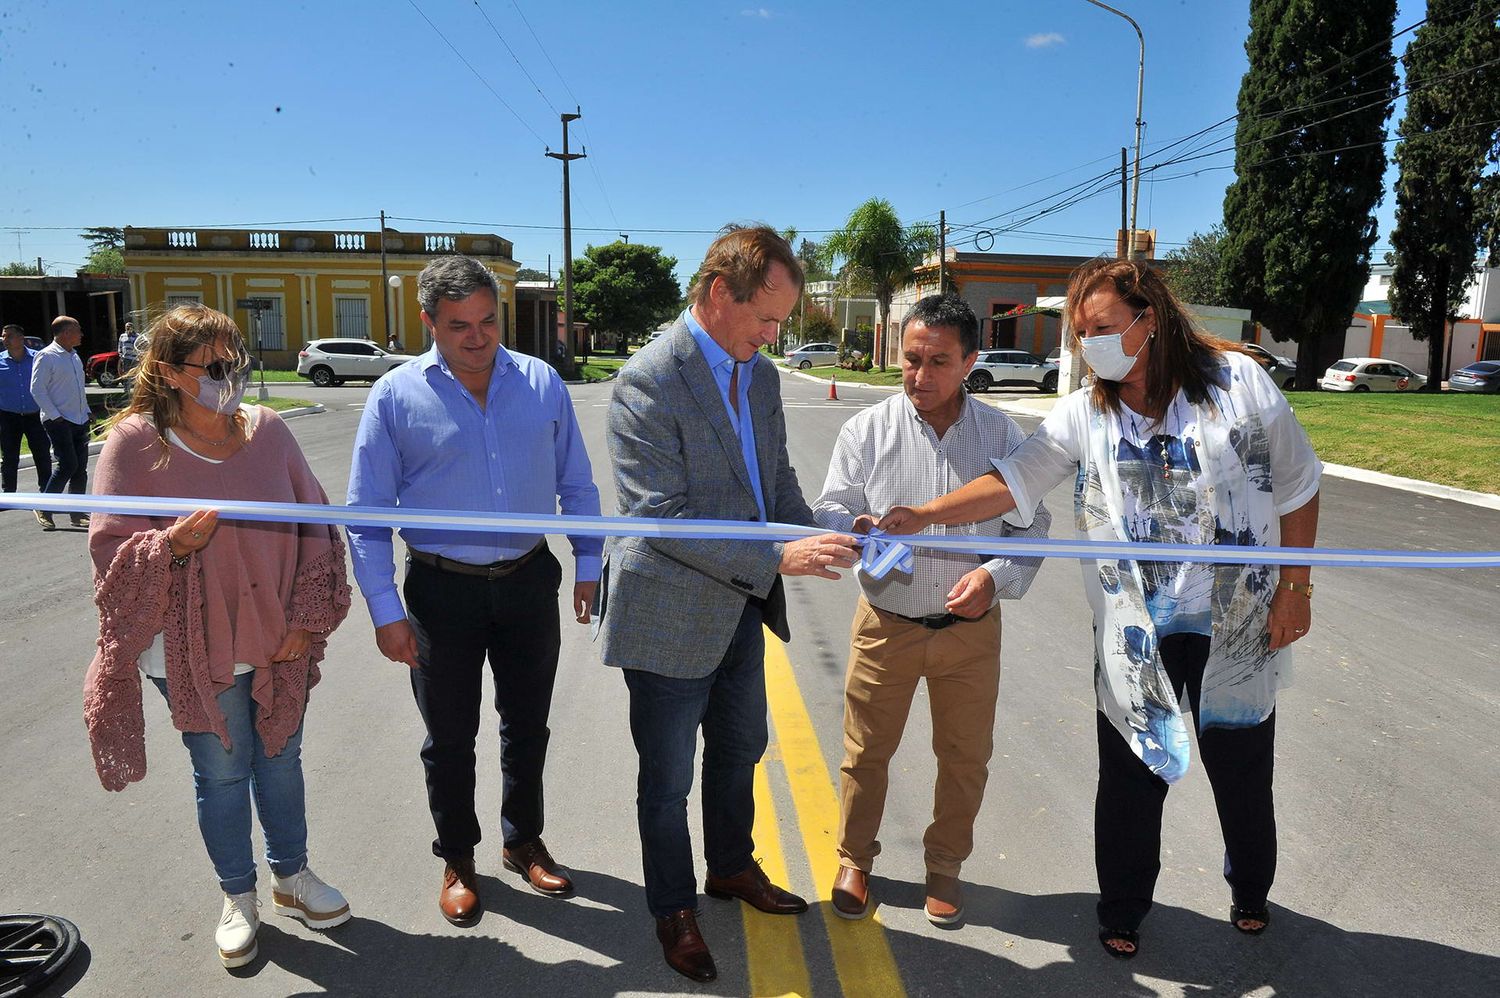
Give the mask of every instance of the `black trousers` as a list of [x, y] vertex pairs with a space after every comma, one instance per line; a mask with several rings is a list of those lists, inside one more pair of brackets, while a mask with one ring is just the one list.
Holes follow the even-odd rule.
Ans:
[[503, 799], [500, 820], [505, 847], [519, 846], [540, 837], [544, 824], [543, 775], [550, 732], [547, 725], [560, 648], [558, 594], [563, 572], [557, 559], [545, 549], [512, 574], [495, 580], [448, 573], [417, 562], [410, 562], [403, 590], [418, 649], [419, 668], [410, 672], [413, 692], [428, 733], [421, 752], [430, 808], [437, 831], [433, 852], [444, 859], [471, 858], [482, 834], [475, 810], [476, 761], [475, 744], [479, 727], [482, 678], [486, 657], [492, 670], [499, 724]]
[[6, 493], [15, 492], [17, 488], [21, 442], [24, 437], [31, 452], [38, 481], [38, 491], [44, 491], [51, 475], [52, 466], [50, 443], [38, 412], [18, 413], [0, 410], [0, 485]]
[[[1095, 816], [1095, 858], [1100, 889], [1099, 924], [1116, 930], [1136, 930], [1150, 909], [1160, 866], [1162, 812], [1169, 785], [1145, 766], [1101, 711], [1096, 720], [1099, 755], [1099, 777]], [[1274, 880], [1277, 852], [1272, 790], [1275, 712], [1264, 721], [1250, 728], [1212, 728], [1197, 734], [1199, 754], [1213, 791], [1225, 845], [1224, 875], [1231, 888], [1233, 903], [1257, 908], [1264, 903]], [[1197, 712], [1210, 638], [1201, 635], [1177, 634], [1163, 638], [1159, 652], [1180, 702]]]
[[55, 461], [53, 472], [43, 491], [50, 493], [63, 493], [65, 488], [71, 494], [85, 493], [87, 477], [89, 434], [88, 423], [79, 424], [61, 417], [42, 423], [50, 440]]

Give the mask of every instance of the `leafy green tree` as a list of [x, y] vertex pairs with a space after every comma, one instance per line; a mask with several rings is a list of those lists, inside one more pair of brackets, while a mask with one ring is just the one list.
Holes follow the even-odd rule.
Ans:
[[550, 277], [547, 273], [533, 268], [525, 267], [520, 267], [515, 278], [519, 281], [549, 281]]
[[114, 276], [121, 276], [125, 274], [125, 265], [121, 251], [113, 248], [101, 247], [92, 251], [82, 268], [81, 272]]
[[849, 215], [843, 228], [830, 235], [823, 247], [831, 260], [842, 260], [846, 271], [867, 283], [877, 301], [879, 331], [874, 344], [875, 361], [883, 372], [885, 365], [891, 299], [896, 291], [911, 281], [914, 269], [937, 247], [938, 235], [933, 225], [903, 226], [890, 202], [882, 198], [870, 198]]
[[1403, 59], [1409, 93], [1395, 154], [1400, 173], [1396, 188], [1396, 227], [1392, 235], [1394, 272], [1391, 285], [1392, 310], [1410, 326], [1413, 336], [1428, 343], [1428, 378], [1424, 391], [1441, 391], [1446, 323], [1456, 316], [1485, 238], [1483, 175], [1487, 164], [1496, 158], [1500, 101], [1500, 34], [1492, 9], [1477, 10], [1471, 0], [1428, 0], [1426, 24], [1419, 28]]
[[1342, 352], [1344, 331], [1366, 281], [1377, 228], [1372, 212], [1382, 196], [1385, 130], [1396, 88], [1393, 61], [1389, 57], [1396, 0], [1252, 0], [1247, 51], [1250, 63], [1239, 90], [1235, 179], [1224, 200], [1223, 283], [1279, 339], [1300, 342], [1297, 387], [1310, 389], [1317, 374]]
[[84, 229], [80, 235], [89, 245], [92, 250], [110, 249], [117, 250], [122, 249], [124, 245], [124, 233], [121, 227], [99, 226]]
[[35, 264], [23, 262], [10, 262], [0, 269], [0, 276], [42, 276], [42, 273]]
[[1223, 281], [1222, 266], [1222, 253], [1225, 231], [1222, 224], [1215, 224], [1206, 232], [1195, 232], [1184, 246], [1172, 250], [1164, 257], [1163, 278], [1180, 300], [1187, 303], [1210, 306], [1233, 307], [1234, 303]]
[[618, 241], [604, 245], [587, 247], [584, 256], [573, 262], [574, 299], [579, 318], [590, 323], [595, 329], [618, 334], [618, 344], [653, 329], [678, 311], [682, 292], [673, 272], [677, 264], [676, 258], [664, 254], [660, 247]]

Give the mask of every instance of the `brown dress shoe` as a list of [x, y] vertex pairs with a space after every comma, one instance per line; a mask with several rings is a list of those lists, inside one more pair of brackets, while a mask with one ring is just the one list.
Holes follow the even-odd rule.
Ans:
[[723, 899], [737, 898], [764, 912], [771, 914], [796, 914], [807, 911], [808, 906], [805, 900], [772, 884], [759, 864], [753, 864], [734, 877], [722, 878], [709, 874], [705, 882], [705, 893], [714, 898]]
[[666, 963], [676, 972], [696, 982], [710, 982], [716, 979], [717, 973], [715, 963], [698, 927], [693, 909], [682, 909], [668, 916], [656, 918], [656, 935], [662, 947]]
[[439, 901], [440, 910], [446, 920], [455, 925], [466, 926], [476, 921], [481, 910], [473, 858], [450, 860], [445, 867]]
[[963, 912], [960, 881], [955, 877], [929, 873], [926, 880], [926, 899], [924, 908], [927, 919], [935, 925], [955, 925], [962, 920]]
[[868, 873], [856, 868], [841, 865], [833, 886], [831, 897], [831, 903], [836, 915], [845, 919], [856, 920], [864, 918], [869, 911]]
[[567, 870], [556, 863], [541, 840], [539, 839], [512, 849], [503, 849], [502, 860], [506, 869], [520, 874], [534, 892], [549, 896], [564, 896], [573, 893], [574, 886]]

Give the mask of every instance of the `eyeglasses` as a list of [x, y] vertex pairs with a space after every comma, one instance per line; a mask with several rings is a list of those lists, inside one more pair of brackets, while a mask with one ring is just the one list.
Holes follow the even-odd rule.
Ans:
[[202, 365], [184, 361], [179, 364], [180, 367], [191, 367], [203, 370], [211, 379], [223, 381], [241, 373], [248, 367], [249, 361], [248, 355], [239, 352], [232, 360], [217, 359], [206, 365]]

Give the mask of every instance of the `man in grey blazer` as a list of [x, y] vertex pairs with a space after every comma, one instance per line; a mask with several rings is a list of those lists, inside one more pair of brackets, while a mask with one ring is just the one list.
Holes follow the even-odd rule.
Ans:
[[[857, 560], [854, 537], [829, 533], [787, 543], [643, 538], [617, 539], [607, 552], [598, 600], [603, 661], [623, 670], [630, 697], [630, 726], [640, 762], [637, 804], [647, 898], [667, 964], [691, 980], [713, 981], [717, 970], [696, 923], [697, 887], [686, 809], [700, 725], [704, 740], [702, 803], [707, 892], [711, 897], [738, 898], [767, 913], [794, 914], [807, 910], [805, 901], [772, 884], [753, 858], [753, 771], [767, 744], [762, 625], [789, 640], [782, 574], [834, 578]], [[620, 513], [626, 516], [815, 523], [788, 459], [778, 373], [758, 349], [771, 343], [800, 298], [803, 276], [794, 252], [773, 229], [731, 226], [711, 246], [697, 276], [691, 306], [667, 333], [638, 352], [618, 375], [609, 412], [608, 436]]]

